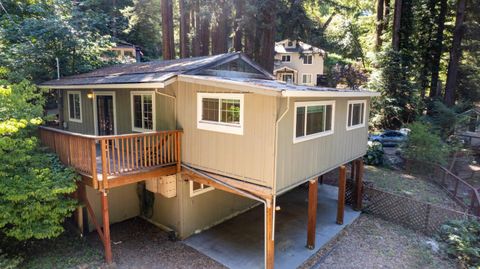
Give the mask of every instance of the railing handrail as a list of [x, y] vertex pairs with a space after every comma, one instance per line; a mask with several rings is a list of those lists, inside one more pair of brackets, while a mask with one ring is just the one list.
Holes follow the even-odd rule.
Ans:
[[169, 133], [183, 133], [183, 130], [171, 130], [155, 131], [139, 133], [126, 134], [114, 135], [99, 136], [97, 135], [91, 135], [76, 133], [56, 128], [49, 127], [45, 126], [39, 126], [40, 129], [42, 129], [60, 133], [67, 135], [85, 138], [97, 140], [97, 141], [104, 140], [122, 138], [127, 138], [153, 135]]

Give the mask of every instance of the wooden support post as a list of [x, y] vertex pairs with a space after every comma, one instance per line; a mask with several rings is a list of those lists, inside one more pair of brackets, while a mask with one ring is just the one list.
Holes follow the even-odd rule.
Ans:
[[337, 218], [336, 223], [340, 225], [344, 224], [343, 223], [344, 217], [345, 195], [346, 187], [346, 167], [343, 165], [339, 167], [339, 172], [338, 193], [338, 199], [337, 214]]
[[318, 181], [321, 183], [319, 184], [323, 184], [324, 179], [324, 175], [320, 175], [322, 176], [319, 176]]
[[267, 200], [267, 204], [265, 207], [266, 228], [265, 232], [266, 256], [266, 261], [265, 268], [268, 269], [273, 269], [274, 267], [274, 241], [273, 237], [274, 227], [274, 213], [275, 207], [272, 200], [268, 201]]
[[318, 186], [318, 181], [316, 180], [312, 180], [309, 182], [308, 207], [308, 215], [307, 238], [307, 243], [306, 247], [311, 250], [315, 248], [315, 234], [316, 228], [317, 208]]
[[109, 219], [108, 199], [106, 190], [105, 190], [101, 192], [101, 205], [102, 209], [103, 229], [103, 236], [104, 234], [103, 240], [105, 255], [106, 262], [107, 264], [111, 264], [113, 260], [112, 258], [112, 254], [110, 238]]
[[355, 210], [359, 211], [362, 210], [362, 205], [363, 195], [362, 190], [363, 192], [363, 182], [364, 166], [363, 159], [361, 158], [356, 161], [357, 170], [356, 168], [355, 187], [356, 185], [355, 192], [355, 196], [356, 200], [355, 205]]

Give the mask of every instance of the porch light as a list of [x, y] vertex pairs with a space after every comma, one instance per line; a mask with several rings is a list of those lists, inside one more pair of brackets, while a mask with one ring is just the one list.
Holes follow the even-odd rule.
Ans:
[[93, 92], [89, 92], [88, 94], [87, 92], [87, 97], [88, 99], [92, 99], [94, 96]]

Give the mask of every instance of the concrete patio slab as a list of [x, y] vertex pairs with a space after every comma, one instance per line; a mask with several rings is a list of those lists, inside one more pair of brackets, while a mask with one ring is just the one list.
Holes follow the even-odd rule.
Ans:
[[[307, 221], [308, 189], [301, 186], [277, 198], [277, 206], [281, 206], [281, 210], [276, 212], [275, 241], [275, 268], [286, 269], [296, 268], [328, 242], [347, 225], [353, 222], [360, 214], [349, 207], [345, 207], [344, 225], [336, 225], [337, 196], [338, 188], [330, 185], [319, 185], [316, 239], [315, 250], [306, 249]], [[264, 268], [264, 208], [262, 204], [240, 215], [199, 234], [192, 236], [184, 241], [188, 245], [226, 266], [233, 269], [243, 269]]]

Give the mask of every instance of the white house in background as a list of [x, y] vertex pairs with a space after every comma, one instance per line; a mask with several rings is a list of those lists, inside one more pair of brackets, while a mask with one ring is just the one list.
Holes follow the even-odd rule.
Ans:
[[277, 80], [288, 82], [299, 85], [317, 86], [317, 78], [324, 74], [324, 60], [325, 52], [321, 49], [300, 41], [286, 39], [275, 43], [275, 63], [273, 72]]
[[140, 47], [124, 41], [116, 41], [116, 46], [109, 49], [113, 52], [114, 52], [115, 56], [120, 62], [125, 63], [131, 63], [140, 62], [141, 60], [142, 53]]

